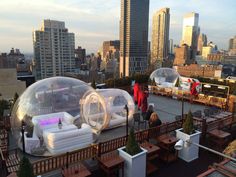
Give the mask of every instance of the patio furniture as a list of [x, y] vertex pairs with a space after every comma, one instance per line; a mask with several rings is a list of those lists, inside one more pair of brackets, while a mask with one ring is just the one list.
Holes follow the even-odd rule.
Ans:
[[86, 177], [91, 175], [91, 173], [82, 163], [78, 163], [75, 165], [71, 166], [67, 168], [68, 167], [62, 167], [62, 171], [61, 173], [63, 177]]
[[2, 153], [1, 148], [0, 149], [0, 162], [1, 160], [4, 164], [5, 162], [5, 166], [8, 174], [18, 171], [19, 167], [20, 159], [16, 148], [14, 151], [14, 153], [8, 153], [10, 154], [5, 157], [4, 157]]
[[167, 162], [168, 163], [176, 160], [177, 158], [177, 152], [174, 148], [175, 143], [178, 141], [176, 137], [169, 134], [165, 134], [163, 135], [162, 135], [157, 138], [158, 146], [161, 148], [160, 157], [162, 160]]
[[83, 123], [80, 129], [79, 129], [74, 125], [73, 124], [69, 125], [64, 125], [62, 129], [60, 129], [57, 127], [48, 129], [43, 132], [43, 137], [47, 148], [50, 153], [55, 154], [66, 152], [85, 147], [92, 143], [93, 141], [93, 136], [91, 127], [87, 124]]
[[159, 155], [160, 147], [158, 147], [158, 146], [151, 143], [147, 141], [144, 141], [144, 142], [140, 144], [140, 146], [147, 150], [147, 159], [150, 160], [156, 159]]
[[201, 118], [202, 116], [202, 111], [200, 110], [196, 110], [198, 111], [193, 112], [193, 117], [196, 117]]
[[216, 129], [213, 130], [209, 132], [208, 131], [209, 137], [209, 141], [215, 149], [220, 150], [218, 151], [222, 151], [226, 145], [227, 145], [230, 140], [231, 136], [231, 134], [222, 130]]
[[175, 115], [175, 120], [178, 121], [182, 120], [182, 116], [181, 115], [177, 115], [176, 117]]
[[134, 113], [133, 116], [134, 122], [133, 123], [134, 127], [136, 122], [138, 123], [138, 131], [140, 128], [140, 124], [144, 124], [146, 130], [146, 120], [142, 119], [144, 120], [141, 120], [141, 116], [139, 112], [138, 113]]
[[118, 155], [117, 151], [113, 151], [102, 155], [99, 157], [97, 157], [97, 159], [99, 163], [100, 168], [105, 172], [108, 177], [109, 177], [113, 174], [121, 169], [122, 174], [120, 175], [123, 177], [124, 177], [124, 159], [123, 159]]
[[8, 154], [8, 148], [9, 138], [7, 130], [3, 129], [1, 129], [0, 132], [0, 147], [3, 155], [5, 158]]
[[227, 159], [225, 160], [220, 163], [214, 163], [213, 165], [209, 166], [208, 170], [197, 176], [197, 177], [201, 177], [216, 176], [223, 176], [232, 177], [236, 176], [236, 172], [235, 169], [236, 163]]
[[147, 173], [146, 171], [147, 175], [149, 175], [158, 170], [158, 169], [151, 161], [151, 160], [156, 159], [159, 155], [160, 148], [157, 146], [146, 141], [142, 143], [141, 142], [140, 146], [147, 150], [147, 169], [146, 167]]

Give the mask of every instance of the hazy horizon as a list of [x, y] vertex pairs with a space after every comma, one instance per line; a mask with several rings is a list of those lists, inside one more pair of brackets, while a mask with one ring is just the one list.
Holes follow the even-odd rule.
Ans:
[[[39, 1], [25, 0], [1, 0], [0, 3], [1, 8], [0, 15], [1, 26], [0, 29], [0, 52], [9, 52], [12, 47], [20, 49], [22, 53], [32, 54], [33, 52], [32, 31], [40, 29], [43, 19], [49, 19], [53, 20], [64, 21], [69, 31], [75, 33], [75, 48], [79, 45], [86, 49], [88, 53], [96, 52], [102, 45], [102, 41], [119, 39], [120, 2], [120, 0], [96, 0], [43, 0]], [[228, 42], [230, 38], [236, 35], [236, 13], [235, 9], [236, 5], [236, 0], [217, 1], [209, 0], [206, 3], [205, 0], [178, 0], [178, 2], [175, 0], [150, 0], [149, 21], [149, 41], [151, 36], [152, 17], [155, 11], [165, 7], [170, 7], [170, 39], [174, 39], [174, 44], [179, 44], [182, 36], [182, 26], [184, 14], [191, 12], [199, 13], [199, 25], [202, 33], [207, 35], [208, 41], [212, 41], [217, 44], [219, 49], [228, 49]]]

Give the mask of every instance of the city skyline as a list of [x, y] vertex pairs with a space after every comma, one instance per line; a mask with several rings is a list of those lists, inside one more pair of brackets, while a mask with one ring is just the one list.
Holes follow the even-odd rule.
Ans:
[[[38, 2], [27, 0], [20, 1], [18, 0], [6, 1], [8, 0], [1, 0], [0, 5], [2, 8], [0, 15], [1, 26], [0, 29], [0, 52], [8, 52], [13, 47], [20, 48], [23, 53], [33, 53], [32, 34], [33, 30], [39, 28], [41, 23], [45, 19], [64, 21], [67, 25], [68, 29], [75, 33], [75, 46], [79, 45], [87, 49], [88, 53], [95, 52], [101, 47], [103, 41], [119, 39], [120, 2], [120, 0], [113, 0], [108, 2], [104, 0], [95, 1], [89, 0], [59, 0], [47, 1], [43, 0]], [[189, 1], [183, 0], [176, 2], [173, 0], [158, 1], [150, 0], [149, 21], [149, 42], [151, 38], [152, 22], [152, 14], [159, 9], [166, 7], [170, 8], [170, 39], [174, 39], [174, 44], [178, 44], [182, 36], [182, 27], [184, 14], [191, 12], [199, 13], [200, 17], [199, 24], [202, 33], [207, 34], [209, 41], [213, 41], [219, 48], [228, 49], [228, 43], [229, 39], [235, 36], [236, 23], [234, 19], [236, 13], [234, 9], [236, 2], [233, 0], [220, 1], [216, 3], [212, 0], [205, 2], [202, 0], [193, 0]]]

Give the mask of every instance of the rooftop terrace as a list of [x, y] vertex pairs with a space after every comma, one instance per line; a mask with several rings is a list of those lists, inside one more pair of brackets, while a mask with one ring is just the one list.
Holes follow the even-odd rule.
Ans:
[[[223, 159], [216, 155], [211, 153], [204, 150], [200, 150], [200, 154], [198, 159], [188, 163], [180, 159], [178, 159], [170, 163], [166, 163], [158, 158], [151, 162], [159, 169], [150, 175], [148, 176], [152, 176], [175, 177], [194, 177], [202, 173], [207, 170], [209, 165], [211, 165], [215, 162], [219, 162], [223, 160]], [[154, 109], [158, 114], [162, 122], [175, 122], [175, 115], [182, 115], [182, 105], [181, 101], [175, 100], [168, 97], [158, 96], [154, 95], [150, 95], [148, 99], [148, 103], [154, 103]], [[120, 127], [103, 131], [100, 135], [96, 143], [102, 142], [125, 136], [125, 125]], [[93, 159], [85, 160], [84, 159], [83, 164], [92, 172], [92, 176], [106, 176], [103, 172], [98, 166], [97, 160]], [[193, 112], [199, 110], [203, 111], [206, 106], [197, 104], [191, 104], [188, 102], [184, 102], [184, 113], [186, 113], [190, 110]], [[58, 169], [42, 175], [44, 177], [60, 177], [61, 175], [61, 171], [62, 170]], [[10, 150], [17, 148], [14, 140], [9, 132], [10, 138]], [[232, 135], [232, 139], [236, 139], [236, 127], [231, 127], [233, 128], [229, 131]], [[38, 157], [28, 156], [32, 162], [44, 159], [45, 158]], [[139, 130], [143, 130], [145, 126], [141, 126]], [[139, 131], [136, 124], [135, 129], [137, 131]], [[205, 145], [208, 146], [208, 141], [206, 141]], [[134, 124], [130, 123], [130, 127]]]

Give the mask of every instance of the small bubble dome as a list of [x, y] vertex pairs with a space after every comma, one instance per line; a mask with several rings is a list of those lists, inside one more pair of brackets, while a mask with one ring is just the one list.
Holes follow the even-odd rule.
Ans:
[[178, 72], [174, 69], [170, 68], [161, 68], [156, 70], [151, 73], [150, 78], [153, 81], [154, 80], [156, 84], [164, 87], [173, 87], [175, 85], [176, 81], [180, 76]]
[[23, 94], [18, 99], [14, 105], [11, 120], [13, 134], [19, 147], [22, 148], [22, 135], [24, 131], [25, 151], [30, 154], [43, 156], [63, 153], [84, 147], [94, 142], [96, 137], [99, 135], [100, 131], [108, 125], [109, 121], [107, 117], [106, 105], [103, 97], [102, 97], [91, 87], [84, 82], [77, 79], [65, 77], [53, 77], [38, 81], [27, 88]]
[[133, 99], [127, 91], [119, 89], [98, 89], [97, 92], [104, 98], [106, 105], [107, 109], [107, 113], [109, 121], [109, 123], [106, 128], [111, 128], [126, 124], [127, 110], [125, 109], [125, 105], [127, 105], [128, 109], [128, 120], [131, 120], [135, 111], [135, 107]]

